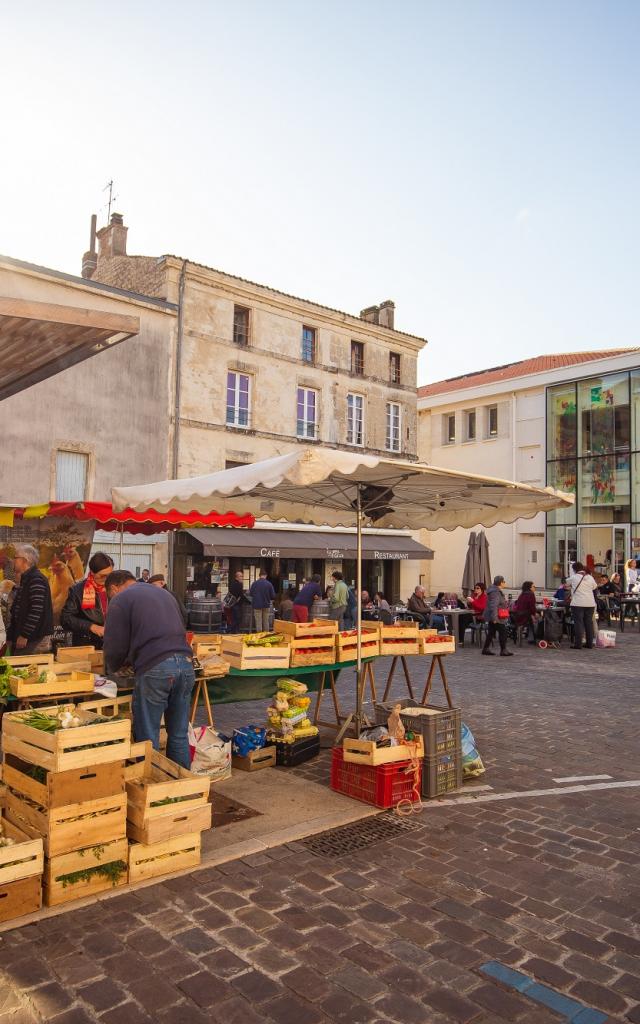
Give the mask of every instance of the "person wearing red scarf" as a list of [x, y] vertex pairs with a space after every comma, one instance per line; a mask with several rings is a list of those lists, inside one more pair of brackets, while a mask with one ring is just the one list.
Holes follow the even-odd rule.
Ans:
[[71, 587], [64, 607], [61, 614], [61, 624], [63, 628], [72, 632], [74, 645], [93, 645], [96, 649], [102, 650], [104, 629], [107, 607], [107, 596], [104, 583], [105, 579], [113, 570], [113, 560], [107, 555], [98, 551], [89, 561], [89, 575]]

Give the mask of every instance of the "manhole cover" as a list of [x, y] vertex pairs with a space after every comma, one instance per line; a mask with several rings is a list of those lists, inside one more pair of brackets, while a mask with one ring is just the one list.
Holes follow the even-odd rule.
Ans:
[[316, 835], [306, 838], [301, 842], [313, 853], [320, 856], [337, 857], [356, 852], [387, 840], [396, 838], [400, 834], [424, 828], [426, 823], [413, 817], [401, 817], [393, 812], [372, 817]]

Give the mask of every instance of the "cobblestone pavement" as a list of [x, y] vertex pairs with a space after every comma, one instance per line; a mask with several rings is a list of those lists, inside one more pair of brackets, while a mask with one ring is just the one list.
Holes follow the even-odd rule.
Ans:
[[[515, 658], [490, 660], [467, 648], [446, 662], [453, 690], [489, 769], [476, 800], [429, 806], [413, 820], [421, 827], [363, 850], [337, 857], [317, 856], [300, 842], [113, 898], [0, 935], [0, 1024], [48, 1020], [59, 1024], [160, 1022], [164, 1024], [219, 1022], [226, 1024], [318, 1024], [322, 1022], [429, 1024], [521, 1022], [539, 1024], [567, 1019], [488, 979], [478, 968], [491, 959], [515, 968], [584, 1005], [601, 1009], [611, 1022], [640, 1022], [640, 783], [638, 674], [639, 634], [625, 633], [615, 650], [590, 652], [517, 650]], [[608, 783], [565, 783], [556, 778], [609, 774], [612, 782], [639, 781], [638, 788], [573, 789]], [[247, 720], [246, 707], [229, 706], [218, 714], [220, 725]], [[326, 780], [326, 754], [306, 774]]]

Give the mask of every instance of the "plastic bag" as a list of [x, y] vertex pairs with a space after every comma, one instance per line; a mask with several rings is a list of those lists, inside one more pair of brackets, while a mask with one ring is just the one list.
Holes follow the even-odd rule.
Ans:
[[461, 738], [463, 778], [471, 778], [479, 776], [485, 773], [485, 768], [478, 750], [475, 744], [475, 740], [471, 731], [463, 722], [461, 728]]
[[232, 741], [232, 751], [235, 756], [246, 757], [251, 751], [262, 748], [266, 745], [266, 729], [252, 725], [240, 729], [234, 730]]
[[601, 648], [613, 648], [616, 644], [616, 633], [612, 630], [599, 629], [597, 633], [596, 642], [596, 647]]
[[194, 774], [210, 776], [212, 782], [220, 782], [231, 777], [231, 739], [223, 734], [218, 733], [212, 726], [195, 727], [189, 724], [188, 740], [192, 756], [191, 770]]

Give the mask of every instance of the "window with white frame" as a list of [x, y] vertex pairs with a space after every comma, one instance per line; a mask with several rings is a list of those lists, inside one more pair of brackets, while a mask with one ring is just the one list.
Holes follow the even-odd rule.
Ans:
[[302, 387], [297, 387], [297, 420], [296, 433], [298, 438], [315, 439], [317, 434], [317, 426], [318, 396], [315, 390]]
[[466, 438], [468, 441], [472, 441], [476, 439], [476, 409], [466, 411]]
[[347, 396], [347, 443], [352, 445], [361, 446], [364, 444], [364, 396], [350, 393]]
[[248, 427], [250, 423], [250, 375], [234, 371], [228, 371], [227, 378], [226, 421], [227, 425], [239, 427]]
[[386, 450], [398, 453], [401, 449], [401, 406], [397, 403], [387, 403], [386, 408]]
[[443, 417], [444, 427], [444, 435], [443, 440], [444, 444], [454, 444], [456, 440], [456, 419], [455, 414], [448, 414]]
[[87, 497], [87, 488], [89, 469], [89, 454], [67, 450], [57, 450], [56, 455], [55, 501], [84, 501]]
[[487, 413], [488, 433], [488, 437], [496, 437], [498, 434], [498, 408], [496, 404], [488, 407]]

